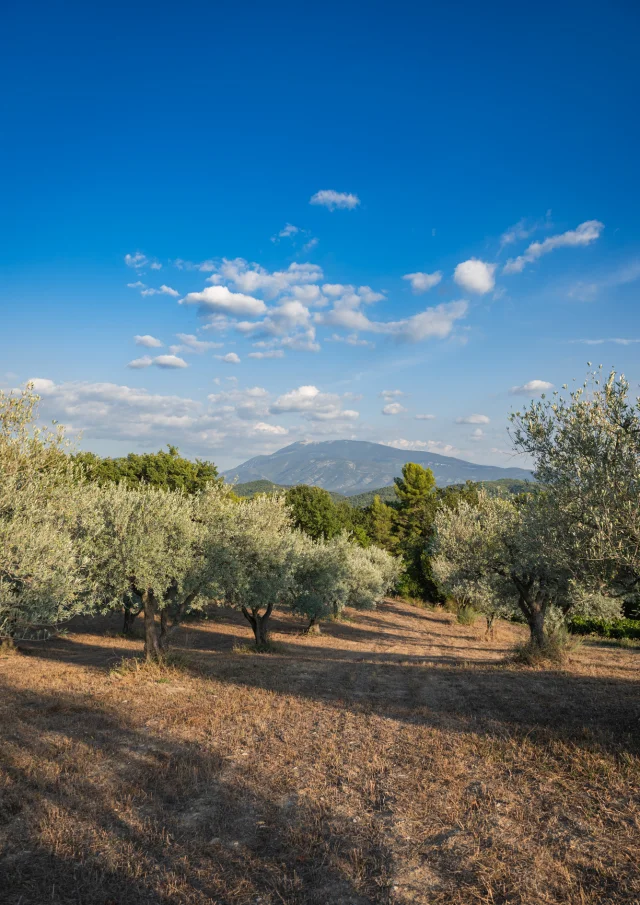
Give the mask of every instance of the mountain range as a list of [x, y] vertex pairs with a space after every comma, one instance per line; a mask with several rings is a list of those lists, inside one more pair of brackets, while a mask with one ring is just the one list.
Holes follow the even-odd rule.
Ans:
[[532, 472], [522, 468], [481, 465], [452, 457], [412, 450], [401, 450], [381, 444], [364, 441], [339, 440], [318, 442], [298, 441], [270, 455], [257, 456], [222, 474], [226, 481], [243, 483], [264, 480], [283, 485], [309, 484], [349, 496], [392, 485], [394, 478], [400, 475], [403, 464], [410, 461], [432, 470], [438, 486], [464, 483], [467, 479], [475, 482], [505, 479], [533, 480]]

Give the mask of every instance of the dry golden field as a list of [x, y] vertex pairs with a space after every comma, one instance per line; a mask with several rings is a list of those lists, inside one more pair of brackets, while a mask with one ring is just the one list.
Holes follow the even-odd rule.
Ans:
[[389, 601], [376, 612], [352, 614], [350, 620], [327, 626], [319, 636], [302, 636], [299, 622], [282, 617], [274, 624], [277, 653], [256, 655], [241, 650], [251, 631], [236, 614], [222, 610], [215, 619], [191, 623], [174, 636], [175, 664], [161, 669], [135, 666], [142, 642], [120, 638], [118, 617], [76, 623], [69, 635], [0, 659], [0, 902], [7, 905], [205, 905], [338, 905], [374, 903], [492, 903], [610, 905], [640, 902], [640, 651], [585, 642], [562, 670], [515, 667], [508, 659], [523, 630], [500, 622], [495, 639], [485, 640], [483, 621], [462, 627], [447, 613]]

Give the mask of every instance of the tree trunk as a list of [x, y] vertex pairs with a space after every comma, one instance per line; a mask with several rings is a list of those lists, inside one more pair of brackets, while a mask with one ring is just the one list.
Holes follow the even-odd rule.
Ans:
[[268, 625], [273, 606], [269, 605], [265, 613], [261, 615], [257, 610], [250, 611], [244, 607], [242, 609], [243, 614], [251, 626], [254, 634], [255, 642], [255, 647], [259, 650], [268, 647], [269, 643], [269, 638]]
[[319, 622], [315, 617], [311, 618], [307, 627], [305, 630], [305, 633], [310, 634], [320, 634], [321, 630]]
[[147, 589], [141, 594], [144, 610], [145, 644], [144, 652], [147, 661], [160, 662], [164, 659], [164, 642], [160, 631], [160, 627], [156, 618], [158, 611], [157, 603], [152, 589]]
[[532, 606], [528, 620], [530, 632], [530, 639], [532, 644], [540, 648], [544, 647], [545, 639], [544, 623], [545, 621], [545, 608], [541, 607]]

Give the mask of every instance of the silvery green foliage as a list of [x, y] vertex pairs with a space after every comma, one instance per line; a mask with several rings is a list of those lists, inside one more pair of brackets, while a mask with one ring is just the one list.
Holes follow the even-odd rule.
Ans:
[[477, 506], [462, 501], [456, 509], [443, 509], [438, 512], [435, 522], [436, 534], [432, 564], [435, 575], [449, 593], [489, 615], [513, 613], [519, 609], [540, 639], [546, 614], [550, 606], [556, 606], [565, 613], [569, 612], [575, 600], [576, 586], [570, 561], [562, 541], [563, 524], [557, 521], [553, 510], [544, 494], [533, 495], [521, 504], [497, 497], [491, 498], [483, 490], [479, 495]]
[[571, 615], [594, 619], [613, 620], [622, 618], [623, 610], [621, 598], [608, 595], [597, 589], [586, 588], [576, 584], [572, 586], [573, 604], [571, 608]]
[[296, 552], [297, 542], [291, 527], [289, 512], [282, 497], [257, 496], [250, 500], [234, 501], [230, 496], [218, 498], [215, 510], [207, 527], [206, 553], [217, 581], [221, 598], [226, 604], [257, 614], [261, 609], [268, 610], [289, 600], [295, 585]]
[[292, 591], [290, 605], [293, 612], [310, 619], [313, 624], [339, 614], [347, 603], [349, 595], [349, 544], [338, 538], [327, 541], [314, 541], [305, 534], [300, 533], [296, 535], [295, 583]]
[[348, 574], [348, 590], [347, 605], [359, 609], [373, 609], [381, 602], [385, 595], [389, 593], [395, 584], [400, 574], [400, 565], [397, 559], [382, 549], [374, 546], [363, 548], [343, 538], [342, 542], [348, 545], [347, 552]]
[[514, 426], [512, 437], [516, 448], [534, 457], [536, 478], [545, 488], [555, 512], [555, 519], [565, 522], [564, 543], [572, 546], [574, 560], [583, 573], [590, 575], [596, 584], [603, 579], [618, 585], [620, 591], [631, 590], [640, 584], [640, 400], [631, 398], [628, 380], [612, 371], [604, 378], [601, 366], [578, 389], [534, 402], [523, 412], [516, 412], [510, 417]]
[[79, 516], [78, 549], [87, 580], [96, 588], [96, 606], [100, 609], [119, 608], [127, 594], [152, 591], [159, 610], [167, 606], [177, 594], [182, 597], [191, 587], [192, 576], [198, 567], [198, 541], [201, 528], [194, 518], [194, 500], [185, 494], [154, 489], [131, 489], [123, 484], [84, 485]]
[[62, 429], [50, 430], [35, 427], [38, 398], [28, 386], [21, 394], [6, 394], [0, 390], [0, 636], [22, 637], [44, 632], [82, 610], [84, 587], [77, 566], [74, 542], [75, 514], [78, 495], [64, 452], [67, 444]]

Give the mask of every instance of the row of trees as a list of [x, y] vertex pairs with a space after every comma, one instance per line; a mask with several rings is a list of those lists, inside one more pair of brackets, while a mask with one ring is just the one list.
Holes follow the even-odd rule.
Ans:
[[203, 489], [166, 489], [130, 480], [98, 480], [69, 454], [63, 430], [49, 431], [35, 427], [36, 398], [28, 387], [20, 396], [0, 394], [0, 636], [17, 637], [54, 626], [74, 615], [125, 608], [125, 627], [139, 611], [144, 615], [146, 656], [151, 659], [162, 658], [171, 629], [189, 612], [220, 602], [241, 610], [253, 630], [257, 647], [267, 644], [270, 618], [274, 607], [284, 607], [308, 619], [310, 627], [338, 614], [347, 606], [373, 608], [395, 583], [398, 569], [394, 557], [374, 546], [364, 548], [352, 543], [346, 534], [315, 539], [295, 528], [284, 498], [259, 496], [252, 500], [240, 500], [209, 475]]
[[492, 498], [481, 491], [475, 500], [465, 500], [436, 514], [429, 550], [432, 572], [448, 594], [485, 612], [490, 617], [518, 613], [529, 625], [533, 645], [545, 647], [545, 626], [572, 613], [603, 618], [619, 616], [621, 600], [636, 600], [640, 585], [640, 400], [631, 398], [628, 380], [613, 371], [606, 377], [599, 368], [579, 388], [533, 402], [528, 408], [511, 416], [514, 448], [534, 458], [536, 483], [534, 492], [511, 499]]

